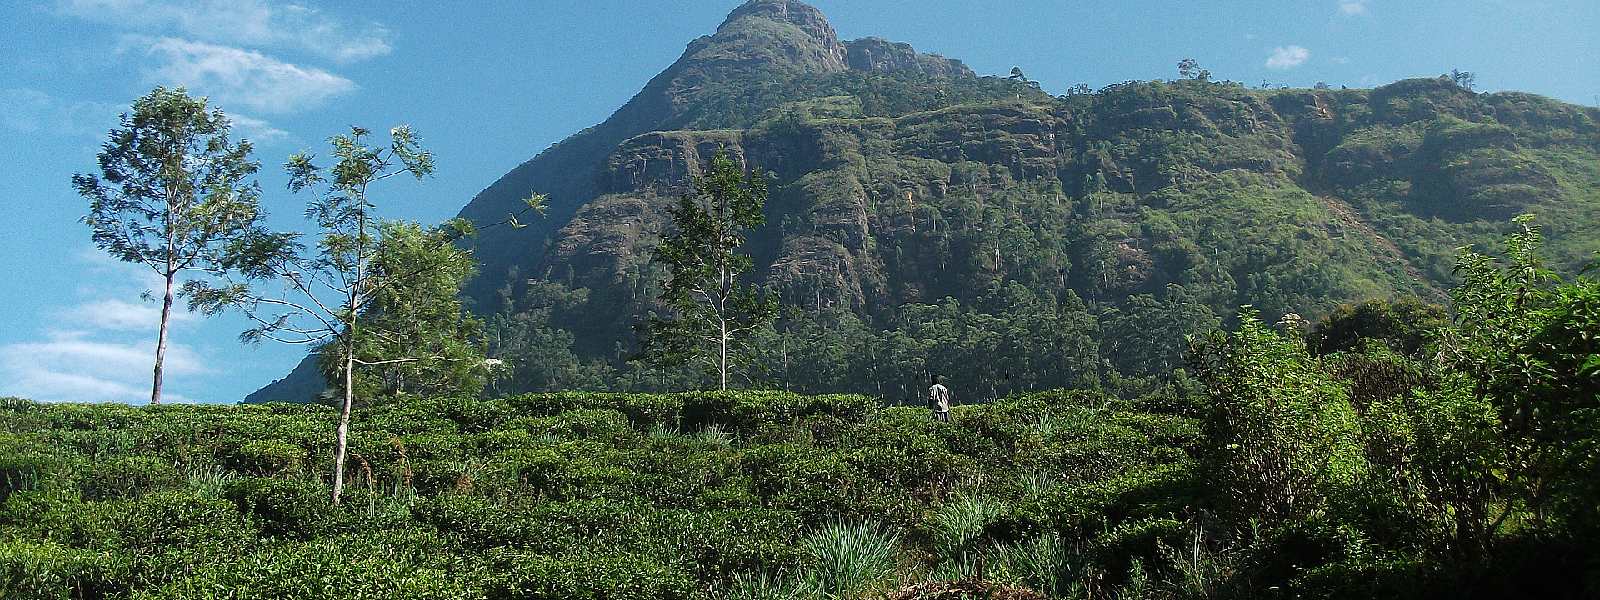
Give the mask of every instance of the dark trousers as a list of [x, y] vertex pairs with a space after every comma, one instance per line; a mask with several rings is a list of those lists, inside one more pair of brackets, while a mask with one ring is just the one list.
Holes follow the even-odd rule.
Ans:
[[934, 411], [934, 416], [935, 420], [942, 422], [949, 422], [950, 413], [947, 411]]

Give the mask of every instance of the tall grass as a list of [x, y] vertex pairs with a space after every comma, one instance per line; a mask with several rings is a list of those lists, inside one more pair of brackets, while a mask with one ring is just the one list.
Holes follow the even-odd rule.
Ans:
[[812, 567], [806, 574], [804, 585], [820, 596], [831, 598], [858, 598], [884, 589], [894, 583], [898, 538], [875, 525], [864, 523], [851, 524], [833, 523], [813, 532], [802, 541], [802, 548]]
[[235, 473], [213, 462], [191, 462], [183, 465], [181, 472], [186, 479], [190, 488], [200, 495], [213, 496], [220, 496], [227, 484], [238, 477]]
[[978, 576], [985, 546], [989, 541], [986, 531], [989, 526], [1005, 513], [1005, 505], [1000, 501], [982, 496], [961, 496], [936, 509], [929, 517], [928, 524], [940, 560], [932, 574], [936, 579], [955, 580]]
[[725, 427], [719, 423], [709, 423], [696, 435], [700, 440], [708, 444], [718, 446], [728, 446], [732, 444], [733, 440], [733, 434]]
[[784, 573], [770, 574], [763, 572], [755, 574], [743, 573], [736, 574], [729, 583], [727, 588], [715, 596], [722, 600], [810, 600], [820, 597], [820, 592], [812, 586], [809, 578], [790, 576]]
[[663, 423], [655, 423], [646, 431], [646, 436], [653, 441], [664, 441], [668, 442], [675, 441], [680, 438], [680, 433], [676, 427]]
[[1074, 598], [1085, 597], [1086, 591], [1083, 579], [1086, 562], [1079, 549], [1069, 544], [1056, 532], [1011, 545], [997, 547], [989, 555], [994, 574], [992, 578], [1023, 586], [1042, 593], [1052, 598]]

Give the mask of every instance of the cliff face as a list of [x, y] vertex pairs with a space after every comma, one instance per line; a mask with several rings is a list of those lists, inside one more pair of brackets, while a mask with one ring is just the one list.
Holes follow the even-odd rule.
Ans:
[[[485, 277], [472, 289], [472, 296], [486, 300], [510, 266], [535, 264], [542, 258], [544, 240], [578, 208], [602, 192], [598, 179], [607, 156], [625, 139], [656, 130], [701, 129], [747, 124], [764, 110], [808, 94], [810, 88], [837, 85], [829, 76], [855, 71], [877, 74], [911, 73], [943, 78], [975, 78], [972, 72], [956, 61], [916, 53], [909, 45], [870, 40], [843, 44], [825, 17], [812, 6], [792, 0], [753, 0], [733, 11], [712, 35], [693, 40], [675, 63], [648, 82], [642, 90], [605, 121], [557, 144], [509, 172], [472, 199], [459, 215], [478, 222], [493, 222], [518, 209], [520, 200], [536, 189], [552, 198], [550, 218], [518, 232], [488, 230], [475, 242]], [[760, 83], [769, 89], [751, 89]]]
[[846, 42], [848, 66], [852, 69], [869, 72], [915, 72], [940, 77], [972, 77], [974, 73], [960, 61], [935, 55], [917, 53], [909, 44], [892, 42], [878, 37], [868, 37], [858, 40]]
[[[1064, 262], [1062, 271], [1104, 271], [1098, 282], [1069, 276], [1067, 286], [1086, 298], [1114, 301], [1129, 294], [1158, 292], [1169, 284], [1222, 286], [1218, 272], [1246, 279], [1283, 269], [1288, 278], [1323, 272], [1325, 298], [1283, 290], [1295, 300], [1262, 306], [1270, 310], [1317, 312], [1341, 301], [1402, 291], [1434, 292], [1449, 279], [1449, 250], [1521, 211], [1594, 216], [1594, 187], [1562, 183], [1594, 178], [1594, 166], [1567, 160], [1593, 154], [1598, 144], [1593, 111], [1520, 95], [1475, 95], [1438, 80], [1419, 80], [1367, 91], [1259, 91], [1196, 82], [1130, 84], [1078, 99], [966, 105], [890, 118], [855, 117], [787, 118], [816, 112], [807, 104], [830, 104], [835, 114], [849, 114], [834, 97], [802, 104], [746, 130], [655, 132], [625, 141], [605, 162], [606, 194], [582, 208], [556, 238], [593, 236], [598, 228], [631, 239], [627, 256], [612, 272], [577, 272], [576, 285], [603, 286], [643, 257], [664, 224], [664, 208], [709, 154], [720, 147], [757, 169], [778, 173], [764, 244], [767, 282], [798, 297], [821, 293], [857, 310], [937, 299], [965, 285], [981, 289], [990, 279], [1048, 279], [1020, 263], [1041, 252]], [[1258, 253], [1203, 257], [1225, 237], [1244, 245], [1265, 244], [1275, 238], [1234, 238], [1256, 226], [1293, 227], [1296, 248], [1268, 248], [1281, 262], [1250, 263]], [[1570, 265], [1583, 258], [1580, 229], [1551, 220], [1555, 253]], [[559, 242], [547, 265], [592, 263], [591, 247]], [[1234, 281], [1230, 292], [1213, 298], [1218, 309], [1262, 300]], [[1397, 90], [1455, 99], [1397, 111]], [[635, 212], [639, 221], [606, 221], [617, 204], [656, 206]], [[1095, 246], [1110, 248], [1103, 262], [1091, 258]], [[1499, 123], [1525, 121], [1539, 114], [1520, 130]], [[1206, 275], [1194, 267], [1219, 261]]]
[[[1126, 83], [1089, 94], [1052, 97], [1023, 82], [975, 75], [961, 63], [873, 37], [841, 43], [819, 11], [795, 1], [757, 0], [735, 10], [714, 34], [691, 42], [684, 55], [605, 122], [565, 140], [509, 173], [468, 203], [461, 215], [480, 221], [499, 220], [534, 189], [551, 194], [553, 211], [532, 228], [487, 230], [475, 243], [483, 274], [471, 292], [485, 309], [514, 272], [588, 293], [586, 306], [553, 326], [573, 332], [579, 354], [604, 357], [631, 339], [635, 317], [647, 311], [663, 275], [647, 259], [670, 220], [666, 210], [712, 154], [721, 151], [772, 176], [767, 226], [750, 237], [760, 280], [781, 294], [786, 303], [816, 311], [845, 309], [879, 328], [892, 328], [905, 307], [942, 302], [976, 303], [1013, 284], [1102, 318], [1125, 317], [1149, 306], [1184, 304], [1206, 314], [1226, 315], [1249, 303], [1271, 318], [1290, 311], [1313, 317], [1341, 302], [1406, 293], [1441, 300], [1458, 246], [1491, 242], [1514, 214], [1532, 210], [1545, 223], [1554, 264], [1572, 271], [1600, 247], [1600, 111], [1520, 93], [1474, 94], [1441, 79], [1408, 80], [1370, 90], [1261, 90], [1197, 81]], [[1125, 352], [1119, 339], [1101, 331], [1102, 355], [1115, 364]]]

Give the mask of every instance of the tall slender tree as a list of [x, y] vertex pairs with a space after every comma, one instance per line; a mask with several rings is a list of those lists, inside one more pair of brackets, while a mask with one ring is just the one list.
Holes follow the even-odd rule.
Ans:
[[654, 252], [654, 259], [667, 266], [670, 276], [660, 298], [669, 315], [650, 319], [647, 343], [650, 356], [659, 364], [705, 364], [714, 372], [720, 389], [728, 390], [731, 373], [748, 354], [751, 333], [770, 325], [777, 314], [776, 296], [759, 293], [756, 288], [739, 280], [754, 265], [749, 256], [741, 253], [747, 229], [763, 225], [767, 187], [759, 173], [747, 173], [721, 150], [705, 165], [703, 174], [694, 181], [692, 193], [683, 195], [672, 212], [673, 228]]
[[343, 393], [335, 438], [332, 500], [337, 504], [342, 496], [350, 419], [356, 387], [355, 370], [358, 364], [373, 366], [415, 360], [411, 357], [372, 361], [358, 355], [363, 312], [382, 289], [405, 284], [404, 274], [384, 273], [371, 268], [380, 248], [379, 223], [369, 189], [374, 183], [406, 173], [420, 180], [434, 172], [433, 159], [408, 127], [393, 128], [387, 145], [369, 145], [370, 131], [356, 126], [348, 133], [331, 138], [335, 163], [330, 169], [317, 166], [312, 155], [294, 154], [285, 165], [292, 191], [316, 190], [316, 197], [308, 203], [306, 214], [319, 228], [314, 251], [308, 252], [298, 233], [277, 233], [258, 228], [251, 237], [232, 247], [226, 266], [245, 280], [218, 285], [196, 280], [187, 284], [193, 303], [208, 314], [234, 307], [256, 324], [239, 337], [248, 343], [268, 339], [285, 343], [317, 347], [339, 370]]
[[[256, 325], [239, 336], [246, 342], [269, 340], [318, 348], [324, 366], [335, 372], [343, 393], [335, 436], [332, 500], [337, 505], [342, 497], [351, 415], [358, 389], [357, 368], [368, 370], [368, 388], [380, 386], [383, 379], [412, 381], [412, 391], [439, 391], [436, 385], [482, 385], [485, 364], [480, 343], [472, 339], [481, 325], [463, 314], [456, 294], [475, 269], [470, 255], [452, 242], [476, 230], [470, 222], [456, 218], [429, 232], [413, 224], [380, 222], [369, 190], [373, 184], [403, 174], [420, 180], [434, 173], [434, 159], [408, 126], [392, 128], [388, 144], [370, 144], [371, 131], [358, 127], [330, 139], [335, 163], [330, 167], [317, 166], [312, 155], [294, 154], [286, 164], [292, 192], [315, 191], [305, 213], [319, 228], [312, 251], [301, 240], [301, 234], [272, 232], [260, 227], [230, 246], [221, 266], [226, 269], [221, 282], [192, 281], [185, 284], [193, 307], [210, 314], [230, 308], [241, 312]], [[529, 212], [544, 213], [545, 195], [534, 194], [523, 202], [528, 206], [497, 225], [521, 226], [518, 217]], [[420, 368], [397, 368], [421, 363]]]
[[170, 89], [158, 87], [133, 103], [131, 112], [124, 113], [98, 155], [99, 174], [75, 174], [71, 180], [76, 191], [90, 201], [89, 213], [80, 220], [91, 227], [94, 244], [118, 259], [147, 266], [163, 279], [164, 285], [150, 402], [160, 404], [163, 387], [163, 365], [169, 342], [169, 322], [180, 275], [186, 271], [210, 271], [217, 268], [223, 248], [253, 228], [260, 218], [258, 184], [252, 180], [260, 165], [249, 157], [253, 146], [247, 141], [230, 139], [230, 123], [222, 111], [208, 107], [206, 98], [191, 98], [183, 88]]

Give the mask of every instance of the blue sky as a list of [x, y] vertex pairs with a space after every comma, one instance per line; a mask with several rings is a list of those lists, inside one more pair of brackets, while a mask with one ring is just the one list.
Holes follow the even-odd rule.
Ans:
[[[711, 32], [738, 0], [322, 3], [281, 4], [254, 0], [48, 0], [0, 2], [0, 198], [6, 224], [0, 253], [0, 393], [46, 400], [141, 401], [147, 396], [157, 308], [138, 297], [155, 278], [94, 250], [79, 218], [87, 206], [68, 186], [71, 173], [92, 170], [97, 147], [120, 110], [156, 84], [185, 85], [234, 116], [237, 131], [256, 143], [267, 207], [277, 228], [298, 228], [303, 199], [287, 194], [277, 165], [296, 149], [322, 150], [324, 138], [354, 124], [380, 129], [408, 122], [438, 157], [439, 173], [425, 183], [395, 182], [378, 196], [388, 217], [435, 221], [452, 216], [476, 191], [555, 141], [602, 120], [681, 53], [688, 41]], [[963, 60], [981, 74], [1005, 74], [1014, 65], [1056, 94], [1081, 81], [1096, 88], [1125, 80], [1174, 77], [1176, 60], [1194, 56], [1219, 79], [1308, 87], [1316, 81], [1361, 88], [1460, 68], [1477, 73], [1480, 90], [1527, 90], [1580, 104], [1600, 104], [1600, 2], [1589, 0], [1321, 0], [1209, 2], [1146, 1], [1017, 1], [1000, 4], [936, 0], [816, 0], [844, 39], [876, 35]], [[231, 402], [290, 370], [301, 349], [271, 345], [243, 346], [233, 339], [244, 323], [235, 318], [202, 319], [185, 313], [176, 321], [167, 377], [169, 401]]]

